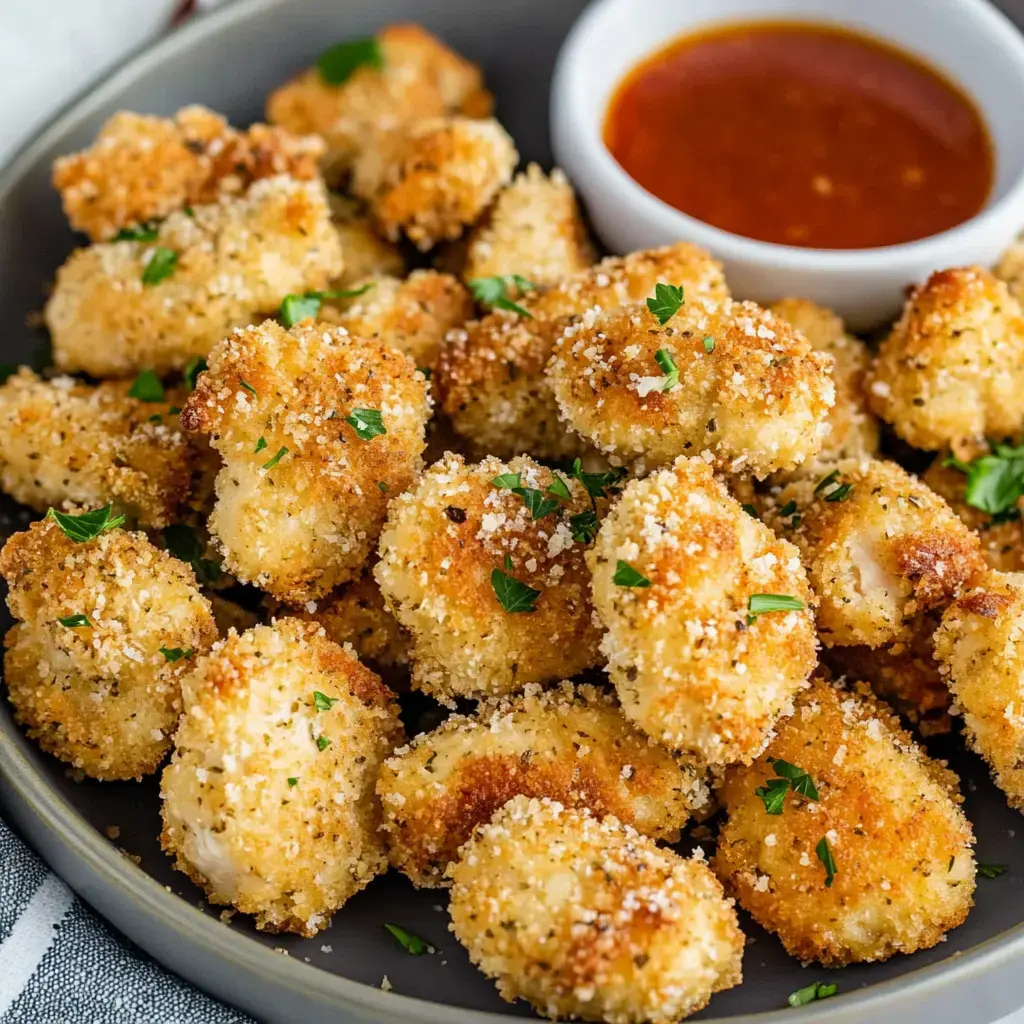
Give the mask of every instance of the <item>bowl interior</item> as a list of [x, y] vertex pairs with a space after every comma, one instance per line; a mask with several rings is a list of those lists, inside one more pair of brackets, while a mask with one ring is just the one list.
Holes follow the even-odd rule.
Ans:
[[[375, 0], [374, 4], [325, 0], [261, 0], [259, 17], [217, 21], [218, 29], [197, 37], [187, 51], [132, 65], [78, 106], [0, 184], [0, 319], [6, 326], [0, 345], [2, 362], [45, 361], [45, 338], [25, 321], [41, 305], [47, 283], [75, 241], [65, 224], [48, 178], [52, 157], [85, 145], [105, 118], [119, 107], [164, 114], [190, 102], [204, 102], [240, 124], [259, 116], [266, 92], [335, 39], [365, 34], [390, 21], [417, 19], [483, 65], [498, 98], [498, 114], [515, 138], [523, 157], [550, 164], [547, 130], [548, 86], [556, 52], [583, 4], [580, 0], [512, 0], [482, 9], [470, 0]], [[524, 1005], [507, 1006], [448, 933], [444, 891], [416, 891], [395, 872], [377, 881], [343, 908], [330, 928], [313, 939], [259, 934], [246, 917], [235, 915], [226, 934], [238, 944], [256, 941], [340, 976], [377, 988], [385, 974], [396, 992], [475, 1011], [529, 1014]], [[952, 744], [937, 746], [963, 778], [967, 812], [977, 831], [979, 860], [1010, 864], [1010, 872], [995, 881], [979, 880], [976, 909], [946, 943], [916, 955], [830, 974], [843, 994], [903, 976], [991, 940], [1024, 920], [1024, 847], [1013, 837], [1022, 820], [991, 785], [981, 763]], [[73, 782], [61, 763], [42, 754], [21, 735], [4, 700], [0, 705], [0, 764], [6, 750], [20, 753], [63, 800], [69, 815], [80, 815], [101, 833], [115, 825], [119, 830], [115, 845], [139, 860], [142, 869], [179, 896], [217, 918], [221, 909], [205, 907], [200, 892], [172, 868], [158, 846], [157, 784]], [[716, 996], [699, 1020], [784, 1008], [788, 993], [826, 974], [788, 958], [774, 939], [744, 919], [743, 926], [749, 938], [743, 986]], [[437, 948], [434, 955], [412, 957], [396, 946], [381, 925], [393, 922], [422, 935]], [[4, 535], [23, 527], [33, 516], [4, 498], [0, 502], [0, 526]], [[5, 610], [0, 617], [0, 630], [11, 625]]]

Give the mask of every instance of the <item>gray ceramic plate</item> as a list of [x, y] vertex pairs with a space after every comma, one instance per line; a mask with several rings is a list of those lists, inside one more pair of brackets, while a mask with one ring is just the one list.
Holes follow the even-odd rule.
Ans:
[[[267, 1021], [393, 1020], [464, 1024], [492, 1015], [529, 1012], [503, 1003], [447, 932], [444, 892], [416, 892], [397, 874], [379, 880], [344, 907], [329, 930], [312, 940], [260, 935], [242, 916], [225, 925], [159, 851], [157, 785], [73, 783], [59, 763], [40, 754], [15, 728], [5, 703], [0, 708], [0, 792], [6, 813], [57, 871], [93, 906], [145, 949], [193, 982]], [[14, 362], [40, 358], [46, 342], [22, 324], [40, 304], [46, 283], [73, 244], [48, 181], [53, 157], [86, 145], [104, 119], [120, 107], [165, 114], [189, 102], [203, 102], [242, 124], [259, 116], [266, 93], [336, 38], [363, 35], [392, 20], [418, 20], [484, 65], [503, 120], [526, 158], [548, 163], [547, 96], [550, 73], [560, 41], [584, 4], [581, 0], [503, 0], [485, 5], [466, 0], [254, 0], [230, 7], [189, 26], [132, 61], [59, 118], [0, 176], [0, 323], [4, 323], [0, 360]], [[829, 972], [807, 968], [785, 956], [776, 940], [744, 921], [749, 938], [743, 986], [718, 996], [698, 1019], [765, 1022], [777, 1020], [990, 1021], [1024, 1004], [1024, 848], [1013, 832], [1024, 824], [992, 787], [980, 763], [951, 745], [950, 756], [965, 785], [967, 811], [977, 830], [979, 860], [1010, 864], [1010, 872], [997, 880], [980, 879], [976, 907], [966, 923], [935, 949], [878, 965]], [[823, 976], [840, 984], [841, 996], [799, 1011], [784, 1009], [788, 992]], [[396, 922], [428, 938], [439, 952], [414, 958], [398, 948], [380, 926]], [[29, 520], [23, 509], [0, 504], [0, 518], [7, 533]], [[119, 846], [142, 859], [138, 868], [102, 835], [107, 825], [120, 826]], [[386, 973], [395, 991], [379, 990]]]

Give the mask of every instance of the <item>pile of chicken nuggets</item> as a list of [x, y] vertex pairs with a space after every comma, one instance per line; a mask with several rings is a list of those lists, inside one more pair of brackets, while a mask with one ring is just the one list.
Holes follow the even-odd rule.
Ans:
[[[766, 310], [735, 295], [712, 255], [688, 243], [599, 260], [568, 180], [531, 164], [518, 173], [516, 145], [497, 120], [479, 68], [414, 24], [337, 45], [267, 100], [267, 123], [240, 130], [198, 105], [166, 118], [119, 112], [86, 151], [58, 159], [53, 176], [71, 226], [87, 237], [60, 268], [43, 316], [54, 345], [50, 370], [19, 369], [0, 386], [0, 486], [42, 516], [0, 552], [14, 626], [6, 636], [5, 684], [18, 721], [42, 748], [92, 779], [124, 781], [161, 771], [162, 847], [212, 901], [254, 916], [258, 928], [315, 936], [350, 897], [392, 867], [419, 887], [448, 888], [453, 934], [508, 1000], [527, 999], [540, 1014], [625, 1024], [675, 1022], [741, 980], [740, 906], [799, 960], [837, 967], [932, 947], [971, 910], [977, 867], [957, 776], [918, 742], [957, 727], [1014, 807], [1024, 811], [1024, 446], [1024, 246], [991, 269], [948, 268], [912, 290], [901, 317], [873, 350], [828, 310], [788, 297]], [[414, 735], [396, 696], [411, 687], [433, 700], [442, 724]], [[672, 849], [696, 823], [717, 835], [712, 856]], [[884, 454], [915, 449], [920, 477]]]

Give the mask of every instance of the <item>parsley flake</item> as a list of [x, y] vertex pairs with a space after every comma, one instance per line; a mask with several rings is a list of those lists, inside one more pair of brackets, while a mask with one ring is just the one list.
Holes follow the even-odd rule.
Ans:
[[955, 468], [966, 474], [965, 500], [970, 505], [995, 517], [1005, 517], [1016, 510], [1018, 499], [1024, 495], [1024, 445], [1014, 447], [1004, 444], [995, 444], [991, 452], [966, 463], [953, 457], [945, 459], [942, 465]]
[[280, 305], [279, 317], [286, 328], [290, 328], [304, 319], [317, 317], [325, 300], [336, 300], [352, 298], [362, 295], [374, 287], [374, 283], [370, 282], [358, 288], [345, 290], [331, 290], [311, 291], [299, 294], [292, 293], [285, 296]]
[[815, 851], [818, 858], [824, 867], [826, 874], [825, 883], [826, 887], [831, 887], [834, 879], [837, 873], [836, 865], [826, 836], [821, 838], [816, 846]]
[[298, 777], [288, 777], [287, 782], [290, 789], [296, 786], [298, 782]]
[[243, 378], [239, 376], [238, 380], [242, 388], [254, 397], [258, 399], [258, 394], [255, 388]]
[[503, 563], [506, 570], [511, 571], [513, 567], [513, 563], [512, 559], [510, 555], [506, 554], [504, 557]]
[[213, 583], [218, 581], [223, 573], [219, 562], [204, 558], [204, 548], [193, 529], [185, 524], [173, 524], [164, 528], [162, 536], [165, 547], [173, 556], [191, 566], [199, 583]]
[[557, 499], [545, 498], [541, 491], [531, 488], [516, 488], [514, 492], [520, 495], [533, 520], [539, 520], [550, 514], [557, 512], [561, 508]]
[[821, 1000], [835, 995], [838, 990], [838, 984], [832, 983], [816, 982], [792, 992], [789, 996], [787, 1001], [789, 1006], [796, 1007], [806, 1005], [814, 1001]]
[[613, 577], [613, 583], [618, 586], [630, 588], [647, 588], [652, 585], [651, 580], [644, 576], [626, 562], [620, 559], [617, 563], [616, 571]]
[[262, 466], [262, 470], [269, 470], [275, 467], [288, 452], [289, 450], [286, 446], [282, 446], [278, 450], [275, 455]]
[[978, 874], [987, 879], [994, 879], [1000, 877], [1008, 871], [1008, 865], [1004, 864], [984, 863], [977, 863], [977, 870]]
[[583, 471], [581, 459], [576, 457], [568, 473], [582, 484], [592, 499], [607, 497], [609, 491], [615, 489], [628, 473], [624, 468], [615, 468], [602, 472], [591, 473]]
[[125, 521], [125, 516], [112, 516], [112, 504], [102, 508], [76, 515], [63, 514], [50, 506], [45, 517], [54, 519], [63, 533], [71, 540], [79, 543], [94, 539], [104, 532], [122, 525]]
[[68, 628], [89, 627], [93, 626], [92, 625], [86, 614], [77, 614], [71, 616], [58, 618], [58, 622], [63, 626]]
[[790, 790], [814, 801], [821, 799], [811, 776], [805, 770], [782, 759], [772, 758], [770, 762], [778, 777], [767, 780], [765, 785], [755, 789], [755, 793], [764, 803], [766, 812], [771, 815], [779, 815], [783, 812], [786, 792]]
[[501, 309], [515, 313], [523, 317], [532, 319], [532, 315], [527, 309], [511, 300], [508, 296], [509, 287], [514, 286], [522, 293], [538, 289], [537, 285], [520, 275], [513, 274], [476, 278], [468, 281], [468, 287], [474, 299], [481, 305], [494, 309]]
[[314, 704], [317, 711], [329, 711], [341, 698], [330, 698], [320, 691], [314, 691]]
[[747, 620], [748, 624], [753, 624], [759, 615], [770, 612], [801, 610], [805, 607], [804, 603], [798, 599], [788, 595], [766, 594], [751, 594], [748, 599], [748, 611]]
[[677, 313], [684, 300], [682, 287], [659, 282], [655, 287], [655, 293], [653, 297], [646, 300], [647, 307], [662, 326]]
[[151, 220], [120, 229], [111, 241], [126, 241], [149, 242], [155, 241], [158, 236], [159, 221]]
[[713, 336], [709, 335], [702, 338], [702, 343], [706, 353], [711, 354], [715, 351], [715, 340]]
[[853, 485], [849, 483], [844, 482], [826, 495], [824, 500], [828, 503], [835, 503], [842, 502], [848, 499], [853, 489]]
[[258, 453], [264, 450], [268, 447], [267, 443], [266, 438], [261, 436], [258, 440], [256, 444], [254, 449], [254, 453]]
[[160, 379], [153, 370], [145, 369], [139, 373], [128, 392], [128, 396], [137, 399], [147, 402], [162, 402], [165, 397], [165, 390]]
[[316, 67], [323, 81], [330, 85], [341, 85], [358, 69], [365, 66], [377, 70], [383, 69], [384, 63], [383, 52], [377, 39], [372, 36], [360, 39], [348, 40], [336, 44], [320, 54], [316, 61]]
[[319, 735], [316, 740], [316, 744], [318, 751], [324, 751], [331, 743], [331, 739], [324, 735]]
[[179, 254], [174, 250], [164, 247], [156, 247], [153, 252], [142, 272], [141, 279], [144, 286], [155, 286], [171, 275], [176, 269]]
[[517, 473], [504, 473], [493, 478], [491, 482], [493, 486], [499, 489], [508, 489], [513, 490], [521, 488], [521, 475]]
[[369, 441], [378, 436], [384, 435], [388, 432], [384, 426], [381, 411], [376, 409], [354, 409], [350, 415], [346, 418], [346, 422], [350, 425], [361, 440]]
[[546, 489], [547, 493], [551, 494], [560, 499], [566, 501], [571, 500], [571, 493], [568, 486], [562, 478], [558, 476], [554, 476], [551, 483]]
[[743, 503], [741, 506], [742, 510], [755, 519], [759, 518], [757, 509], [755, 505], [747, 503]]
[[181, 649], [183, 648], [171, 648], [161, 647], [160, 651], [164, 656], [167, 662], [174, 663], [184, 658], [187, 660], [191, 659], [195, 653], [193, 648]]
[[834, 469], [817, 483], [813, 493], [817, 495], [838, 481], [839, 475], [839, 469]]
[[378, 488], [382, 494], [386, 494], [388, 491], [388, 485], [385, 481], [380, 481], [376, 484]]
[[[511, 613], [532, 613], [535, 609], [535, 603], [542, 592], [523, 583], [499, 569], [493, 569], [491, 575], [491, 584], [497, 599], [505, 611]], [[506, 556], [506, 568], [511, 568], [511, 559]]]
[[206, 360], [199, 357], [193, 357], [188, 363], [184, 372], [184, 380], [190, 392], [195, 390], [198, 376], [208, 369]]
[[407, 952], [413, 955], [422, 955], [430, 949], [429, 944], [419, 936], [409, 932], [397, 925], [386, 922], [383, 926], [399, 943]]
[[666, 349], [659, 349], [655, 355], [655, 360], [664, 373], [664, 380], [660, 390], [667, 392], [679, 384], [679, 370], [670, 352]]
[[579, 543], [588, 543], [596, 537], [599, 527], [596, 511], [590, 509], [570, 517], [569, 523], [573, 539]]
[[783, 811], [785, 795], [789, 787], [788, 780], [780, 778], [768, 779], [764, 786], [757, 787], [754, 792], [763, 802], [767, 813], [771, 815], [781, 815]]

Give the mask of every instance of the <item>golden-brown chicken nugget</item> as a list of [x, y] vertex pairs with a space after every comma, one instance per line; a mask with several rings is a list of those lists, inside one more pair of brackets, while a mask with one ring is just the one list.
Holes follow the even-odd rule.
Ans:
[[345, 268], [340, 276], [331, 281], [329, 289], [338, 290], [348, 289], [368, 278], [381, 276], [404, 277], [406, 272], [405, 260], [398, 246], [382, 237], [378, 232], [373, 218], [365, 212], [363, 206], [347, 196], [332, 193], [329, 197], [332, 221], [341, 243]]

